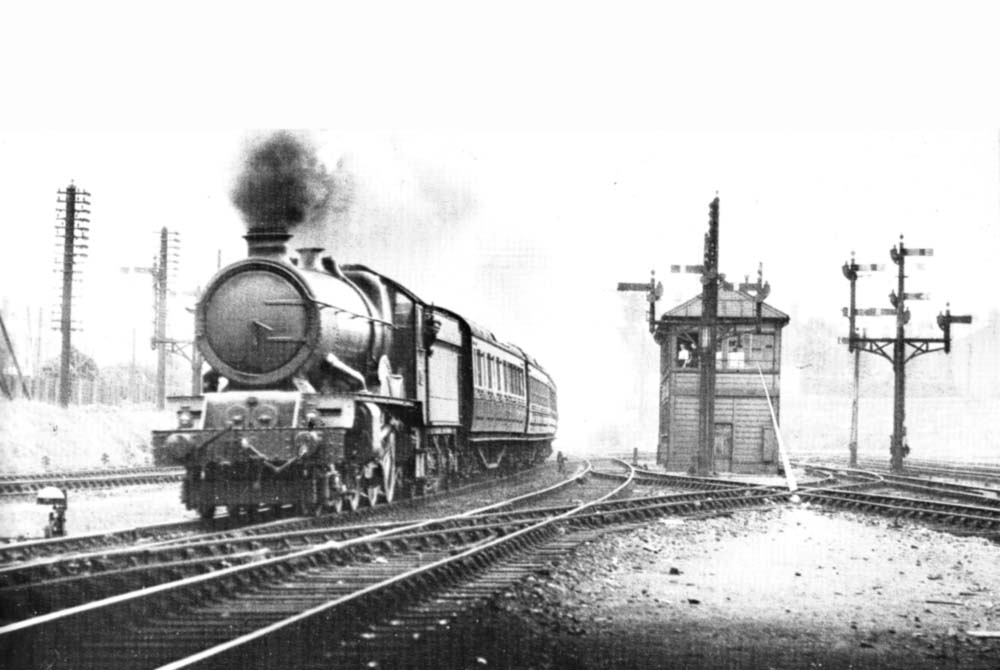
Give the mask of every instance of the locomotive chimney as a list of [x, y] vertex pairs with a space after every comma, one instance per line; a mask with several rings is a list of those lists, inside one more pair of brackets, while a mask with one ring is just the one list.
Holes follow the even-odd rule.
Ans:
[[248, 231], [244, 238], [247, 242], [248, 256], [268, 258], [275, 260], [285, 261], [287, 254], [286, 243], [291, 237], [284, 228], [256, 228]]
[[297, 250], [300, 260], [300, 265], [303, 269], [312, 270], [316, 270], [316, 261], [320, 253], [325, 249], [318, 247], [311, 247], [307, 248], [301, 248]]

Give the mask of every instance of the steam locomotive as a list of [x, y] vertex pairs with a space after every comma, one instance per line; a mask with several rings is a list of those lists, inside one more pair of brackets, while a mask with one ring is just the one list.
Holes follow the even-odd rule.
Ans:
[[480, 472], [513, 470], [537, 463], [549, 456], [557, 425], [556, 386], [545, 370], [519, 347], [499, 341], [492, 333], [452, 311], [426, 303], [402, 285], [362, 265], [339, 265], [319, 249], [302, 249], [291, 259], [286, 248], [290, 235], [282, 229], [251, 229], [247, 235], [248, 257], [220, 270], [205, 289], [196, 309], [196, 345], [209, 366], [202, 395], [170, 398], [178, 420], [177, 429], [152, 433], [155, 462], [186, 467], [181, 498], [187, 507], [210, 519], [221, 505], [233, 513], [251, 513], [263, 506], [295, 506], [301, 513], [314, 514], [391, 501], [399, 495], [421, 495]]

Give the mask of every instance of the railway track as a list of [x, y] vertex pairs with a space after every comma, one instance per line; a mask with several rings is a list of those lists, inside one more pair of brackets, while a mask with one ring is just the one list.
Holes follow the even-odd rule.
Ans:
[[[52, 599], [48, 609], [32, 610], [23, 584], [0, 587], [0, 600], [18, 604], [22, 617], [42, 610], [48, 613], [9, 623], [0, 628], [0, 653], [28, 667], [53, 662], [58, 667], [123, 667], [203, 667], [341, 667], [411, 665], [416, 652], [436, 648], [426, 640], [449, 637], [453, 627], [461, 625], [461, 613], [609, 527], [621, 527], [669, 514], [709, 515], [733, 509], [775, 504], [790, 497], [787, 490], [723, 479], [697, 478], [642, 471], [621, 464], [628, 472], [587, 471], [577, 487], [561, 487], [555, 503], [540, 507], [526, 495], [460, 514], [418, 521], [388, 520], [373, 524], [259, 533], [253, 537], [184, 538], [163, 542], [163, 560], [130, 567], [127, 549], [112, 560], [121, 562], [86, 576], [21, 575]], [[874, 486], [894, 486], [884, 474], [840, 469], [798, 492], [803, 500], [837, 508], [899, 516], [967, 532], [1000, 537], [1000, 508], [888, 496], [862, 490]], [[690, 489], [679, 493], [621, 498], [630, 489], [643, 485]]]
[[905, 464], [905, 471], [909, 473], [936, 477], [940, 477], [980, 482], [995, 485], [1000, 485], [1000, 466], [982, 465], [959, 465], [927, 462], [927, 463], [916, 462]]
[[[155, 541], [178, 535], [189, 534], [205, 528], [205, 524], [195, 521], [180, 521], [141, 527], [91, 533], [83, 535], [20, 541], [0, 545], [0, 566], [62, 554], [71, 554], [97, 550], [101, 548]], [[228, 523], [228, 519], [220, 519], [216, 522]]]
[[[415, 498], [396, 500], [391, 506], [362, 507], [355, 511], [345, 511], [339, 514], [316, 517], [299, 517], [254, 523], [245, 517], [233, 518], [223, 513], [211, 520], [192, 520], [55, 538], [39, 539], [0, 544], [0, 567], [13, 563], [69, 554], [92, 553], [120, 546], [154, 543], [219, 532], [244, 534], [273, 532], [279, 529], [293, 530], [330, 525], [332, 519], [341, 519], [332, 523], [353, 523], [375, 514], [384, 515], [390, 510], [409, 510], [457, 496], [472, 494], [501, 484], [516, 486], [536, 475], [539, 470], [532, 468], [501, 478], [488, 479], [453, 487]], [[278, 514], [267, 512], [271, 516], [280, 516], [283, 510]], [[265, 514], [255, 518], [268, 518]]]
[[[269, 557], [282, 555], [324, 543], [341, 543], [367, 536], [378, 538], [420, 518], [406, 510], [381, 506], [377, 519], [396, 519], [347, 525], [343, 516], [307, 517], [246, 527], [235, 527], [222, 531], [192, 536], [186, 535], [137, 547], [127, 546], [4, 566], [0, 568], [0, 623], [7, 623], [106, 597]], [[579, 475], [514, 498], [480, 507], [476, 514], [484, 514], [493, 508], [520, 505], [554, 495], [574, 482]], [[448, 530], [447, 524], [433, 529], [442, 532]], [[458, 517], [465, 523], [466, 513]]]
[[854, 469], [808, 463], [800, 465], [807, 470], [851, 478], [867, 478], [873, 481], [877, 481], [887, 487], [921, 494], [931, 497], [945, 497], [980, 506], [1000, 508], [1000, 488], [981, 485], [966, 484], [949, 481], [944, 481], [927, 476], [901, 475], [883, 471]]
[[[144, 649], [144, 661], [135, 667], [155, 667], [163, 662], [162, 653], [172, 657], [196, 653], [191, 647], [204, 648], [207, 643], [201, 633], [208, 628], [193, 626], [194, 639], [178, 640], [172, 615], [183, 609], [182, 623], [198, 619], [198, 612], [219, 598], [232, 603], [238, 613], [244, 597], [251, 599], [269, 584], [278, 583], [278, 596], [292, 583], [305, 584], [307, 593], [318, 586], [309, 579], [315, 571], [340, 572], [328, 586], [332, 588], [317, 591], [327, 597], [339, 594], [338, 586], [346, 586], [353, 595], [348, 601], [367, 600], [369, 576], [380, 572], [378, 556], [372, 554], [375, 546], [394, 546], [389, 537], [421, 532], [433, 525], [518, 503], [519, 497], [440, 519], [420, 521], [345, 542], [326, 542], [319, 546], [224, 569], [93, 602], [22, 621], [0, 628], [0, 651], [6, 658], [18, 658], [24, 667], [34, 667], [60, 657], [59, 647], [72, 650], [73, 660], [67, 667], [101, 667], [101, 659], [107, 662], [107, 667], [118, 667], [138, 649]], [[412, 568], [411, 563], [425, 565], [429, 560], [434, 574], [440, 561], [450, 562], [454, 550], [438, 546], [406, 553], [403, 560], [393, 555], [381, 561], [397, 569]], [[140, 634], [165, 639], [153, 631], [169, 629], [166, 652], [156, 643], [148, 650], [140, 640], [130, 639], [123, 647], [122, 622], [155, 621]], [[93, 633], [110, 629], [118, 631], [112, 640]], [[301, 599], [292, 598], [296, 614], [303, 610]], [[393, 590], [390, 583], [377, 591]], [[116, 648], [109, 654], [103, 653], [110, 647]]]
[[[961, 480], [987, 484], [995, 487], [1000, 485], [1000, 464], [990, 463], [963, 463], [907, 458], [904, 463], [904, 475]], [[834, 465], [845, 459], [834, 458], [827, 454], [808, 454], [797, 460], [800, 466], [815, 464], [819, 465], [826, 464]], [[876, 472], [889, 472], [887, 461], [868, 458], [860, 458], [857, 467]]]
[[841, 509], [869, 512], [901, 518], [931, 522], [952, 529], [960, 529], [974, 532], [992, 537], [1000, 537], [1000, 508], [977, 505], [969, 505], [918, 498], [912, 498], [859, 491], [833, 490], [803, 491], [800, 496], [806, 500]]
[[[317, 646], [303, 642], [326, 638], [348, 639], [364, 625], [374, 625], [446, 586], [476, 577], [494, 566], [522, 561], [525, 549], [560, 540], [576, 530], [630, 522], [667, 513], [697, 513], [775, 501], [776, 492], [755, 487], [691, 492], [651, 498], [613, 500], [631, 485], [631, 479], [610, 485], [595, 477], [575, 493], [593, 498], [587, 502], [530, 509], [497, 510], [518, 505], [516, 499], [446, 519], [427, 520], [343, 542], [331, 541], [314, 547], [111, 598], [13, 624], [0, 629], [0, 650], [28, 662], [48, 661], [52, 643], [58, 639], [63, 649], [75, 649], [71, 667], [120, 667], [123, 658], [134, 660], [133, 667], [191, 667], [207, 664], [222, 667], [280, 659], [273, 667], [287, 663], [291, 652]], [[92, 632], [127, 621], [133, 625], [117, 628], [114, 637], [91, 638]], [[500, 570], [509, 576], [519, 571], [508, 567]]]
[[[656, 486], [697, 490], [716, 490], [745, 487], [745, 483], [727, 479], [681, 475], [640, 469], [636, 469], [634, 474], [633, 481], [635, 485]], [[594, 475], [600, 477], [620, 479], [624, 476], [620, 473], [601, 471], [595, 471]]]
[[0, 476], [0, 495], [9, 496], [31, 494], [49, 486], [71, 490], [92, 490], [113, 488], [123, 486], [180, 482], [184, 474], [183, 468], [162, 468], [151, 466], [115, 469], [98, 469], [72, 472], [52, 473], [40, 473]]

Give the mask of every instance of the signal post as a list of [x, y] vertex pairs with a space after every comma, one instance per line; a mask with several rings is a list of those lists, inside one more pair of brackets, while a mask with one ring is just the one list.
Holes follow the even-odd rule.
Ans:
[[[893, 308], [877, 308], [857, 309], [856, 304], [856, 283], [859, 272], [882, 270], [882, 265], [858, 265], [852, 256], [851, 261], [843, 266], [843, 273], [850, 283], [850, 307], [843, 310], [849, 321], [849, 335], [846, 341], [850, 352], [862, 351], [879, 355], [892, 362], [894, 377], [894, 397], [893, 430], [890, 446], [890, 467], [893, 472], [902, 472], [904, 468], [903, 462], [909, 451], [906, 441], [905, 414], [905, 364], [919, 355], [939, 351], [950, 352], [952, 323], [971, 324], [971, 315], [956, 316], [951, 314], [949, 308], [937, 317], [937, 322], [945, 336], [940, 338], [906, 337], [905, 328], [910, 319], [910, 313], [906, 306], [906, 300], [922, 300], [930, 297], [924, 293], [906, 293], [905, 288], [905, 262], [907, 256], [933, 256], [933, 250], [926, 248], [906, 248], [900, 235], [900, 242], [890, 250], [890, 257], [897, 266], [897, 287], [888, 297]], [[896, 316], [896, 335], [891, 338], [871, 338], [858, 335], [855, 323], [856, 316]]]
[[[696, 464], [696, 475], [708, 476], [713, 470], [715, 385], [715, 351], [717, 347], [717, 329], [719, 282], [723, 279], [718, 272], [718, 253], [719, 199], [717, 195], [709, 205], [709, 231], [705, 234], [704, 255], [704, 265], [686, 266], [687, 272], [700, 273], [703, 286], [703, 302], [700, 331], [700, 346], [704, 363], [700, 366], [699, 445]], [[619, 283], [618, 291], [647, 291], [649, 303], [649, 332], [656, 334], [655, 302], [662, 296], [662, 284], [655, 284], [655, 273], [648, 284], [632, 283]], [[681, 272], [681, 266], [672, 266], [672, 271]]]

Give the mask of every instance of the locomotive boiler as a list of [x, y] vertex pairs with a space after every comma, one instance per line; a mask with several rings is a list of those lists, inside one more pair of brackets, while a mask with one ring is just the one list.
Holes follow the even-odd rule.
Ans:
[[222, 505], [232, 513], [252, 513], [262, 506], [293, 505], [304, 514], [393, 500], [398, 495], [419, 495], [480, 472], [514, 470], [540, 461], [550, 455], [558, 418], [555, 384], [542, 367], [518, 347], [498, 340], [491, 332], [446, 309], [426, 303], [404, 286], [364, 266], [339, 264], [317, 248], [302, 249], [292, 258], [286, 247], [290, 235], [282, 228], [256, 227], [247, 232], [248, 257], [220, 270], [210, 281], [196, 308], [195, 343], [209, 367], [201, 395], [170, 398], [178, 419], [177, 429], [153, 432], [154, 457], [158, 464], [182, 465], [186, 470], [181, 499], [207, 519]]

